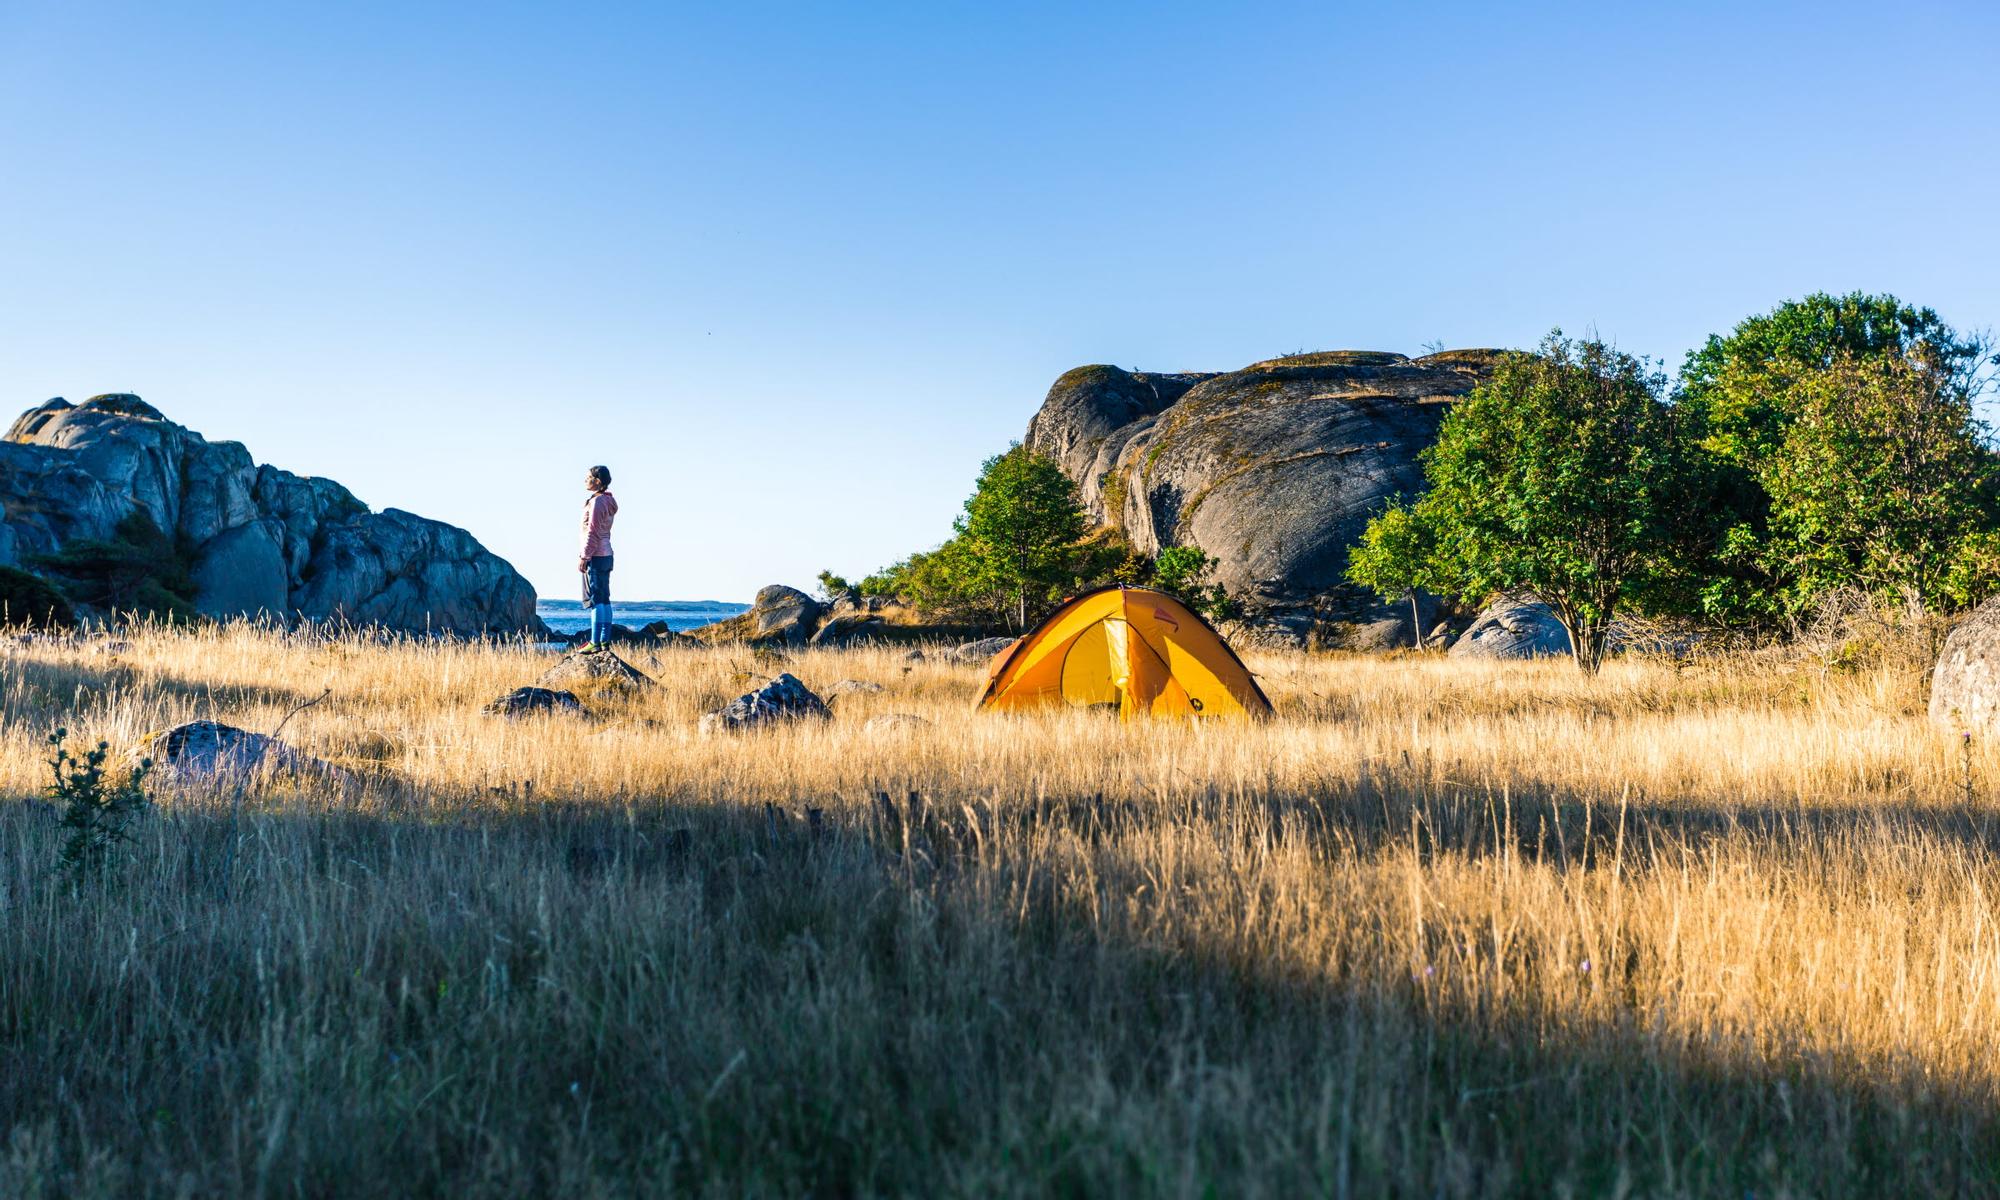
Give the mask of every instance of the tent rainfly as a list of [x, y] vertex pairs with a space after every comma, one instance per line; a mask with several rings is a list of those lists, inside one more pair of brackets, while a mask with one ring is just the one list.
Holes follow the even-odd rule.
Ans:
[[1068, 600], [1034, 630], [994, 656], [979, 709], [1017, 711], [1065, 707], [1116, 709], [1125, 720], [1145, 715], [1209, 718], [1267, 717], [1273, 709], [1249, 671], [1210, 624], [1174, 597], [1152, 589], [1112, 586]]

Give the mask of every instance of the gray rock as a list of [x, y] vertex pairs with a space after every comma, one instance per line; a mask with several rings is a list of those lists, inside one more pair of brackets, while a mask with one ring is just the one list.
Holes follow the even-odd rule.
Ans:
[[884, 686], [876, 682], [850, 679], [844, 679], [828, 687], [821, 698], [830, 706], [836, 706], [845, 697], [859, 695], [875, 695], [885, 691]]
[[637, 691], [655, 686], [655, 682], [610, 651], [583, 652], [577, 651], [566, 655], [539, 678], [537, 685], [546, 689], [596, 694]]
[[1416, 646], [1416, 629], [1435, 625], [1443, 608], [1437, 598], [1427, 593], [1419, 592], [1416, 610], [1422, 621], [1413, 623], [1413, 611], [1410, 601], [1406, 599], [1378, 606], [1366, 613], [1364, 619], [1350, 627], [1340, 642], [1340, 648], [1366, 652], [1379, 652]]
[[334, 778], [342, 774], [339, 769], [321, 760], [300, 753], [275, 738], [210, 720], [183, 723], [145, 736], [133, 756], [150, 759], [160, 777], [178, 782], [227, 781], [280, 774], [308, 774]]
[[1946, 638], [1932, 677], [1929, 714], [1932, 721], [1956, 731], [1984, 737], [2000, 731], [2000, 598], [1987, 601], [1956, 624]]
[[539, 629], [532, 586], [462, 529], [393, 509], [372, 513], [339, 484], [258, 466], [240, 443], [211, 441], [171, 421], [133, 395], [95, 396], [79, 406], [55, 399], [17, 418], [0, 447], [0, 565], [15, 565], [79, 539], [106, 538], [130, 512], [144, 511], [158, 527], [194, 549], [198, 608], [213, 616], [233, 616], [262, 612], [412, 631], [509, 633]]
[[538, 687], [522, 687], [486, 704], [481, 710], [489, 714], [515, 719], [545, 714], [588, 715], [581, 701], [571, 692]]
[[831, 714], [820, 697], [789, 673], [783, 673], [761, 687], [740, 697], [723, 708], [704, 715], [700, 720], [699, 729], [704, 735], [744, 731], [804, 719], [827, 719]]
[[1568, 632], [1546, 604], [1515, 599], [1499, 601], [1487, 607], [1448, 651], [1452, 658], [1515, 660], [1571, 655], [1571, 646]]
[[862, 731], [867, 734], [877, 734], [911, 731], [932, 726], [931, 722], [917, 715], [905, 713], [889, 713], [872, 717], [862, 725]]
[[1240, 651], [1249, 649], [1296, 652], [1310, 649], [1314, 621], [1309, 612], [1267, 611], [1259, 614], [1256, 620], [1234, 619], [1222, 622], [1217, 630], [1232, 648]]
[[1300, 355], [1272, 360], [1224, 375], [1144, 375], [1109, 367], [1082, 368], [1058, 379], [1029, 427], [1025, 444], [1056, 459], [1078, 486], [1094, 518], [1120, 529], [1143, 554], [1178, 545], [1197, 545], [1220, 561], [1215, 576], [1246, 608], [1246, 624], [1276, 623], [1275, 641], [1304, 645], [1294, 626], [1362, 622], [1379, 601], [1344, 579], [1348, 555], [1370, 516], [1391, 495], [1415, 493], [1423, 483], [1416, 455], [1432, 442], [1448, 406], [1490, 376], [1497, 352], [1463, 351], [1414, 359], [1391, 353], [1357, 351]]
[[133, 506], [131, 499], [90, 474], [73, 455], [52, 453], [39, 447], [0, 442], [0, 506], [4, 506], [4, 519], [0, 519], [0, 565], [23, 567], [41, 555], [53, 553], [72, 540], [108, 538]]
[[960, 644], [949, 652], [949, 660], [964, 665], [986, 665], [995, 656], [1012, 645], [1018, 639], [1006, 637], [994, 637]]
[[849, 615], [829, 617], [808, 639], [808, 646], [825, 649], [845, 649], [878, 644], [884, 641], [885, 622], [878, 616], [857, 613]]
[[259, 519], [230, 528], [210, 539], [200, 552], [194, 572], [198, 604], [203, 612], [218, 616], [286, 616], [290, 609], [282, 526], [276, 521]]
[[711, 643], [745, 643], [766, 649], [803, 648], [818, 627], [825, 610], [816, 600], [799, 590], [783, 585], [769, 585], [759, 591], [750, 609], [733, 617], [689, 631], [690, 635]]
[[807, 643], [823, 611], [820, 604], [804, 592], [782, 585], [771, 585], [759, 590], [750, 612], [751, 622], [750, 640], [754, 642], [781, 642], [786, 645], [801, 646]]

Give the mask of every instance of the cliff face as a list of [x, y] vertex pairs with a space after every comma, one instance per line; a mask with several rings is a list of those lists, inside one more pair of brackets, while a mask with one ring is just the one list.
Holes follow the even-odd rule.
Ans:
[[1449, 404], [1489, 378], [1499, 351], [1466, 349], [1413, 359], [1394, 353], [1355, 351], [1310, 354], [1270, 360], [1227, 374], [1149, 375], [1101, 365], [1069, 372], [1058, 380], [1029, 427], [1026, 444], [1060, 462], [1099, 522], [1119, 527], [1147, 554], [1173, 545], [1194, 545], [1220, 560], [1217, 579], [1245, 604], [1257, 633], [1277, 643], [1301, 643], [1334, 626], [1407, 619], [1343, 580], [1348, 553], [1383, 500], [1421, 487], [1418, 453], [1433, 440]]
[[264, 614], [287, 618], [339, 619], [403, 630], [470, 634], [538, 629], [533, 589], [523, 577], [461, 529], [395, 509], [373, 512], [338, 483], [256, 464], [240, 442], [213, 442], [171, 421], [134, 395], [106, 395], [75, 405], [56, 398], [20, 416], [0, 443], [0, 565], [26, 565], [76, 539], [109, 537], [121, 519], [139, 509], [193, 552], [198, 608], [217, 617]]

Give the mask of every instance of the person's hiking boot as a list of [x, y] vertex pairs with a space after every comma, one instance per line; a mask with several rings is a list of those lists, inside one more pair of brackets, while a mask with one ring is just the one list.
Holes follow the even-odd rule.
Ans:
[[576, 652], [582, 654], [591, 654], [599, 652], [603, 648], [603, 644], [595, 642], [585, 642], [579, 646]]

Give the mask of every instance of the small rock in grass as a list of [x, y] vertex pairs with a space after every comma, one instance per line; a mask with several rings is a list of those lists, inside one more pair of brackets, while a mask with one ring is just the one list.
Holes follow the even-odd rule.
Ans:
[[831, 715], [822, 699], [789, 673], [782, 673], [762, 687], [745, 694], [726, 706], [703, 716], [699, 722], [700, 733], [709, 734], [733, 732], [802, 719], [826, 719]]
[[826, 690], [823, 698], [828, 705], [833, 706], [845, 697], [859, 695], [870, 695], [882, 693], [885, 689], [881, 684], [868, 681], [845, 679], [834, 684]]
[[573, 693], [541, 687], [524, 687], [517, 689], [487, 704], [482, 711], [512, 719], [544, 714], [586, 715], [583, 704]]
[[653, 680], [608, 650], [590, 652], [578, 651], [569, 654], [543, 674], [537, 682], [540, 687], [557, 690], [598, 693], [610, 691], [632, 691], [654, 686]]
[[1018, 639], [1003, 637], [995, 637], [961, 644], [952, 650], [949, 656], [952, 661], [965, 665], [985, 665], [995, 656], [1012, 645]]
[[873, 734], [915, 730], [930, 727], [932, 723], [924, 718], [908, 713], [887, 713], [870, 718], [863, 726], [863, 732]]

